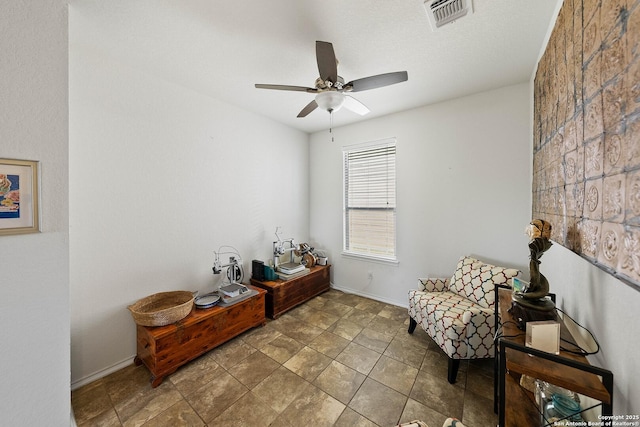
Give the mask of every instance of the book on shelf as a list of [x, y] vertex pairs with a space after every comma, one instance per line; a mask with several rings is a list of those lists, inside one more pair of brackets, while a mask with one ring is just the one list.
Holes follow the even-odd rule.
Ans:
[[285, 281], [293, 279], [304, 276], [310, 273], [312, 271], [308, 268], [304, 268], [300, 271], [292, 274], [287, 274], [282, 272], [278, 272], [276, 273], [281, 280]]

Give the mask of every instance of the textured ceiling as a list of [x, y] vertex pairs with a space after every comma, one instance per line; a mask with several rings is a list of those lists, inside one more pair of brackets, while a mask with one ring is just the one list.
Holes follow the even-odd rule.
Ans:
[[85, 47], [140, 70], [307, 132], [328, 129], [330, 121], [328, 112], [318, 109], [305, 118], [296, 118], [298, 112], [314, 97], [310, 93], [254, 89], [255, 83], [313, 86], [318, 73], [315, 57], [315, 40], [331, 41], [339, 61], [338, 73], [347, 81], [376, 74], [407, 70], [409, 81], [391, 86], [352, 94], [372, 111], [367, 116], [360, 116], [343, 108], [333, 114], [333, 127], [529, 80], [554, 13], [560, 0], [473, 0], [474, 13], [432, 32], [421, 0], [180, 0], [72, 0], [70, 4], [71, 47]]

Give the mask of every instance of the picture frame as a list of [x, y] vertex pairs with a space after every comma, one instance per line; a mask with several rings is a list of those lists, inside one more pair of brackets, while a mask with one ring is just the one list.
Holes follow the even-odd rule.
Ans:
[[33, 233], [40, 232], [38, 165], [38, 161], [8, 159], [0, 158], [0, 236]]

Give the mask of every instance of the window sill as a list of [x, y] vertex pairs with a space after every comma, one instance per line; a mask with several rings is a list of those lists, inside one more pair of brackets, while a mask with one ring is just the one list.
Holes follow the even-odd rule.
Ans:
[[399, 263], [398, 259], [392, 258], [379, 257], [368, 255], [360, 254], [349, 252], [342, 252], [341, 254], [343, 257], [355, 259], [364, 261], [368, 261], [382, 264], [393, 265], [398, 265]]

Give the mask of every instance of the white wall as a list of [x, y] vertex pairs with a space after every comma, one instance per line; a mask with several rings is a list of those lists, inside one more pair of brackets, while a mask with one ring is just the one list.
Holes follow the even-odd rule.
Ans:
[[601, 347], [600, 352], [590, 358], [590, 363], [613, 371], [614, 377], [614, 414], [621, 414], [640, 415], [640, 385], [637, 380], [637, 376], [640, 371], [640, 364], [637, 356], [640, 352], [640, 343], [637, 338], [640, 325], [638, 318], [638, 306], [640, 302], [640, 293], [638, 289], [625, 284], [611, 275], [596, 267], [574, 253], [556, 243], [542, 258], [541, 271], [549, 280], [551, 292], [557, 293], [557, 306], [563, 310], [592, 333], [598, 341]]
[[[471, 254], [489, 262], [527, 270], [528, 260], [527, 238], [523, 230], [530, 220], [530, 192], [531, 158], [529, 120], [530, 110], [527, 83], [478, 94], [359, 123], [333, 130], [334, 142], [328, 132], [314, 133], [311, 138], [311, 223], [310, 236], [314, 246], [328, 250], [332, 266], [332, 280], [335, 287], [401, 305], [407, 306], [407, 291], [414, 287], [418, 277], [450, 277], [460, 255]], [[381, 139], [388, 137], [397, 137], [397, 239], [398, 265], [383, 264], [349, 258], [342, 256], [342, 145]], [[367, 279], [370, 271], [374, 279]]]
[[[84, 38], [74, 25], [74, 12], [72, 8], [70, 19], [70, 183], [71, 338], [72, 384], [74, 388], [131, 362], [136, 352], [135, 325], [126, 307], [149, 294], [170, 290], [213, 291], [221, 277], [212, 275], [214, 255], [221, 245], [233, 245], [242, 255], [247, 281], [251, 271], [251, 259], [270, 259], [275, 226], [283, 226], [283, 236], [307, 241], [309, 226], [308, 166], [309, 162], [308, 135], [128, 67], [74, 43]], [[228, 261], [227, 254], [220, 261]]]
[[0, 144], [0, 158], [13, 158], [39, 161], [41, 178], [40, 196], [41, 233], [16, 236], [1, 236], [0, 322], [2, 326], [0, 353], [2, 380], [0, 384], [0, 426], [69, 426], [70, 415], [68, 213], [68, 131], [67, 8], [65, 0], [40, 2], [0, 2]]

